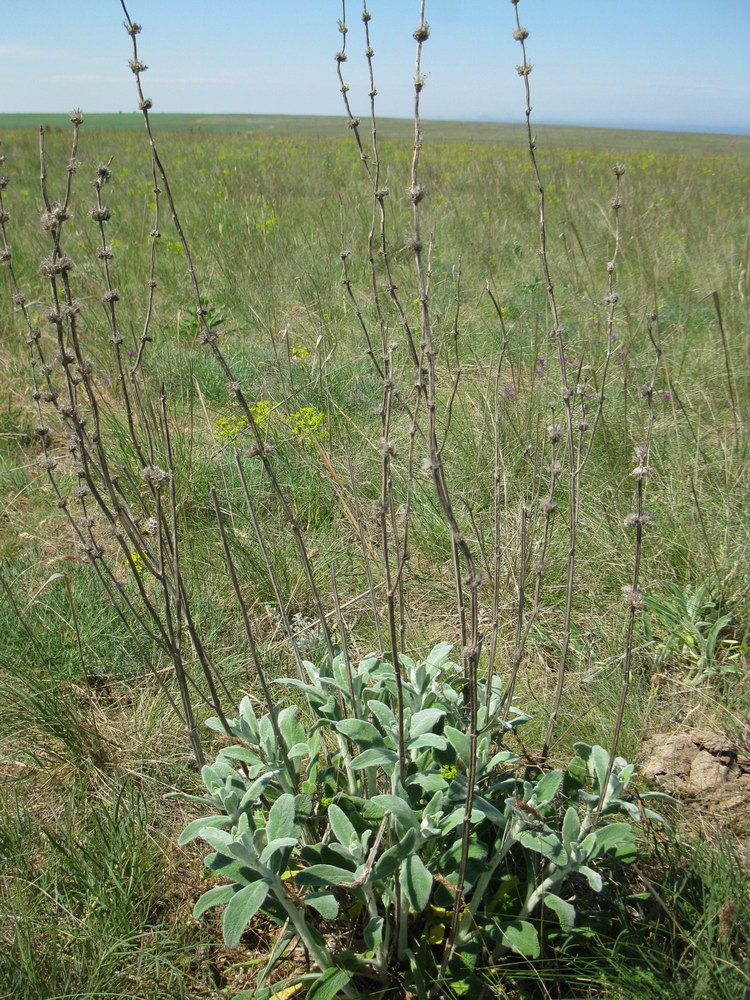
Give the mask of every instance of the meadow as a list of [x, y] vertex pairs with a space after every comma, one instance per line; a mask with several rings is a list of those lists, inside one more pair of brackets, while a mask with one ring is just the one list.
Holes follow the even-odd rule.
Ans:
[[[566, 619], [570, 494], [560, 486], [553, 510], [543, 507], [561, 407], [559, 364], [540, 253], [534, 178], [521, 127], [426, 122], [421, 164], [435, 357], [442, 378], [438, 397], [441, 449], [456, 517], [477, 561], [477, 614], [503, 676], [519, 650], [519, 594], [526, 590], [526, 635], [514, 693], [530, 720], [513, 746], [526, 766], [564, 767], [578, 741], [608, 746], [619, 715], [623, 674], [630, 674], [617, 752], [636, 762], [648, 738], [701, 729], [719, 731], [747, 758], [749, 710], [748, 450], [750, 243], [746, 227], [750, 139], [537, 127], [538, 159], [546, 196], [547, 253], [564, 334], [565, 365], [581, 420], [598, 426], [575, 497], [578, 552], [570, 621], [567, 677], [551, 742], [546, 732]], [[159, 427], [159, 398], [168, 406], [182, 572], [197, 627], [234, 703], [259, 691], [221, 545], [224, 524], [261, 659], [272, 678], [294, 670], [284, 632], [290, 624], [305, 659], [318, 660], [327, 652], [317, 601], [355, 661], [382, 645], [385, 592], [380, 574], [383, 462], [393, 460], [388, 511], [395, 540], [410, 532], [397, 620], [402, 651], [419, 658], [441, 641], [460, 649], [465, 633], [455, 602], [457, 549], [420, 456], [413, 462], [412, 367], [397, 310], [375, 294], [368, 245], [373, 195], [345, 122], [153, 115], [152, 123], [200, 280], [201, 311], [192, 296], [183, 244], [163, 204], [150, 337], [142, 342], [155, 225], [152, 165], [140, 117], [83, 120], [66, 247], [80, 313], [79, 339], [91, 361], [102, 429], [129, 496], [138, 463], [128, 431], [120, 366], [135, 362], [149, 422]], [[24, 317], [5, 273], [0, 284], [2, 640], [0, 647], [0, 845], [3, 917], [0, 996], [33, 1000], [69, 997], [249, 997], [274, 940], [266, 916], [251, 924], [238, 947], [222, 946], [216, 913], [193, 919], [194, 901], [213, 883], [194, 841], [178, 846], [178, 834], [204, 808], [167, 793], [199, 791], [194, 749], [168, 701], [177, 696], [169, 657], [146, 632], [129, 632], [73, 534], [40, 457]], [[674, 837], [649, 827], [641, 867], [614, 876], [620, 892], [607, 900], [619, 923], [600, 922], [566, 951], [551, 940], [538, 961], [506, 959], [487, 972], [486, 987], [496, 997], [747, 998], [750, 818], [746, 809], [720, 815], [699, 803], [667, 807]], [[40, 227], [38, 135], [25, 116], [0, 116], [8, 242], [31, 322], [47, 331], [48, 292], [38, 271], [49, 237]], [[384, 123], [379, 149], [388, 201], [389, 262], [409, 327], [420, 329], [423, 297], [415, 284], [409, 123]], [[256, 457], [247, 417], [201, 333], [213, 329], [262, 435], [274, 443], [269, 462], [304, 537], [315, 589], [265, 464]], [[646, 603], [622, 604], [633, 573], [634, 540], [623, 524], [634, 508], [633, 451], [650, 437], [646, 506], [654, 525], [638, 535], [639, 572]], [[103, 162], [112, 173], [105, 190], [123, 358], [112, 349], [92, 179]], [[104, 555], [125, 595], [159, 594], [142, 552], [127, 554], [102, 532]], [[47, 186], [55, 199], [66, 186], [71, 127], [47, 116]], [[362, 331], [376, 333], [382, 307], [395, 395], [386, 444], [382, 439], [383, 383]], [[59, 425], [44, 436], [64, 492], [79, 482]], [[193, 653], [184, 653], [193, 675], [198, 722], [214, 712]], [[246, 462], [249, 496], [263, 528], [255, 533], [237, 455]], [[226, 742], [219, 734], [201, 736], [207, 757]], [[617, 243], [614, 301], [607, 271]], [[611, 212], [616, 179], [623, 204]], [[290, 962], [276, 983], [294, 980]]]

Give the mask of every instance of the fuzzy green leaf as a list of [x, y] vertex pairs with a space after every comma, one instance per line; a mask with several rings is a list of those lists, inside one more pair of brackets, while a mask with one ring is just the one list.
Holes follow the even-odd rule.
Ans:
[[409, 733], [411, 737], [415, 737], [431, 731], [434, 727], [446, 714], [444, 710], [436, 708], [428, 708], [415, 713], [412, 717], [409, 723]]
[[562, 828], [562, 838], [565, 848], [569, 849], [571, 844], [577, 841], [580, 831], [580, 819], [577, 811], [574, 807], [570, 806], [566, 811], [563, 821]]
[[224, 913], [223, 924], [223, 935], [225, 944], [231, 948], [236, 947], [239, 942], [247, 924], [261, 907], [270, 888], [266, 882], [260, 880], [242, 888], [231, 900]]
[[568, 856], [563, 844], [554, 832], [547, 832], [539, 830], [526, 829], [520, 831], [516, 836], [517, 841], [525, 847], [546, 857], [558, 865], [567, 865]]
[[309, 893], [304, 896], [304, 902], [319, 912], [324, 919], [335, 920], [339, 913], [339, 904], [335, 897], [331, 892], [323, 891]]
[[326, 864], [314, 864], [294, 874], [294, 882], [301, 885], [323, 886], [328, 885], [338, 885], [355, 881], [357, 872]]
[[333, 802], [328, 808], [327, 815], [332, 830], [339, 843], [349, 850], [353, 841], [358, 843], [359, 839], [356, 830], [342, 809]]
[[398, 843], [383, 853], [376, 863], [372, 872], [370, 881], [377, 881], [387, 877], [397, 870], [403, 860], [410, 855], [414, 849], [417, 838], [417, 832], [412, 827]]
[[405, 861], [402, 867], [402, 873], [401, 884], [411, 908], [418, 913], [423, 911], [429, 903], [433, 882], [433, 877], [417, 854], [412, 854]]
[[576, 915], [575, 907], [555, 894], [547, 893], [544, 897], [544, 903], [557, 915], [560, 925], [563, 930], [570, 930], [574, 927]]
[[326, 970], [309, 988], [306, 995], [306, 1000], [334, 1000], [347, 985], [354, 974], [353, 970], [340, 969], [332, 967]]
[[242, 886], [235, 883], [217, 886], [204, 892], [196, 902], [193, 909], [193, 916], [196, 920], [208, 909], [214, 906], [225, 904], [230, 902], [233, 897], [241, 890]]
[[228, 816], [212, 816], [193, 820], [183, 831], [180, 836], [178, 842], [180, 846], [184, 845], [201, 835], [201, 830], [205, 828], [223, 828], [231, 825], [231, 818]]
[[292, 794], [284, 793], [273, 804], [269, 812], [266, 830], [268, 841], [291, 837], [295, 829], [294, 821], [295, 817], [295, 800]]
[[366, 749], [353, 759], [350, 766], [354, 771], [368, 767], [379, 766], [385, 769], [391, 769], [398, 762], [398, 757], [396, 753], [383, 746]]
[[384, 746], [383, 737], [377, 728], [369, 722], [357, 719], [345, 719], [335, 724], [336, 730], [364, 749]]
[[501, 925], [500, 929], [504, 946], [524, 956], [531, 958], [537, 958], [540, 954], [540, 945], [538, 935], [535, 927], [527, 921], [515, 920], [515, 921]]
[[533, 793], [533, 798], [537, 806], [544, 806], [553, 800], [563, 780], [564, 775], [562, 771], [557, 770], [548, 773], [542, 778], [537, 783]]

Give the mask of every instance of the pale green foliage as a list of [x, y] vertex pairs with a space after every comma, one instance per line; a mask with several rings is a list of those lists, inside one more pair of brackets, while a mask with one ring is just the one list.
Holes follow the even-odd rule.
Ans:
[[[736, 641], [721, 636], [732, 623], [732, 615], [722, 608], [722, 602], [712, 594], [711, 583], [708, 579], [694, 589], [671, 585], [669, 595], [657, 597], [646, 596], [644, 602], [646, 609], [644, 616], [647, 637], [654, 642], [660, 662], [678, 661], [689, 668], [685, 679], [692, 683], [698, 683], [718, 674], [742, 674], [745, 670], [736, 662], [738, 654]], [[654, 630], [654, 618], [658, 626]]]
[[[469, 752], [460, 668], [449, 659], [450, 646], [443, 642], [421, 663], [401, 655], [405, 763], [400, 766], [396, 685], [393, 664], [372, 654], [352, 668], [341, 654], [332, 661], [304, 662], [308, 680], [282, 679], [277, 684], [305, 695], [306, 708], [280, 700], [274, 722], [268, 713], [258, 716], [249, 697], [242, 699], [238, 717], [228, 722], [236, 743], [223, 748], [202, 774], [208, 794], [200, 799], [212, 813], [193, 821], [181, 835], [182, 845], [199, 836], [214, 849], [205, 860], [208, 868], [230, 881], [207, 891], [195, 905], [196, 917], [212, 906], [226, 904], [223, 922], [225, 944], [235, 947], [248, 923], [260, 909], [305, 943], [322, 977], [339, 973], [335, 995], [357, 996], [352, 978], [370, 977], [383, 987], [394, 962], [406, 969], [412, 988], [421, 996], [439, 961], [454, 905], [466, 805]], [[607, 780], [609, 754], [601, 747], [580, 743], [570, 767], [527, 780], [517, 775], [518, 755], [502, 748], [502, 737], [529, 719], [517, 707], [504, 712], [500, 679], [494, 677], [489, 692], [479, 683], [479, 735], [465, 889], [451, 974], [465, 976], [472, 966], [512, 950], [533, 958], [541, 951], [535, 918], [543, 902], [567, 935], [575, 934], [577, 889], [583, 884], [600, 893], [612, 864], [636, 858], [634, 826], [614, 818], [619, 814], [636, 823], [659, 815], [637, 806], [627, 794], [636, 768], [617, 757]], [[223, 733], [219, 719], [209, 719], [208, 725]]]

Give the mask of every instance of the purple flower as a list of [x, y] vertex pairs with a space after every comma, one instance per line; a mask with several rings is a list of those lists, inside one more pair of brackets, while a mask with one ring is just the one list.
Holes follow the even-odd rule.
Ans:
[[668, 391], [664, 391], [662, 395], [664, 401], [670, 401], [672, 397], [672, 393]]
[[612, 331], [610, 335], [610, 339], [612, 340], [616, 340], [618, 335], [615, 331]]
[[126, 354], [127, 356], [132, 357], [134, 353], [133, 350], [128, 348], [127, 350], [126, 348]]
[[510, 385], [506, 384], [504, 387], [504, 391], [506, 398], [511, 399], [516, 398], [516, 391], [514, 387]]

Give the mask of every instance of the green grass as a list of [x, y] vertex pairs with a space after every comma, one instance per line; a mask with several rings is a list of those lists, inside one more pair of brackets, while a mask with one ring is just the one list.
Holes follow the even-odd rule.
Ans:
[[[219, 938], [187, 916], [202, 887], [198, 857], [175, 849], [175, 834], [191, 814], [164, 801], [166, 790], [195, 787], [187, 743], [148, 667], [169, 678], [169, 662], [145, 640], [134, 644], [83, 562], [38, 467], [23, 331], [5, 276], [0, 274], [0, 374], [7, 389], [0, 411], [0, 544], [3, 571], [35, 641], [27, 635], [4, 596], [0, 605], [0, 766], [5, 784], [0, 818], [3, 911], [9, 915], [0, 965], [0, 997], [216, 997], [247, 984], [225, 965], [254, 958], [250, 942], [238, 958], [206, 944]], [[655, 309], [662, 356], [656, 381], [654, 457], [648, 504], [657, 521], [644, 546], [643, 587], [656, 595], [710, 581], [733, 618], [726, 635], [747, 665], [750, 580], [742, 555], [748, 544], [748, 250], [745, 215], [750, 138], [549, 127], [537, 129], [547, 199], [550, 256], [571, 360], [599, 371], [606, 332], [606, 267], [613, 245], [608, 208], [614, 159], [626, 161], [615, 354], [605, 419], [582, 484], [580, 551], [570, 675], [554, 754], [582, 739], [608, 744], [619, 690], [625, 617], [620, 590], [632, 571], [632, 541], [620, 524], [632, 508], [631, 451], [644, 436], [645, 412], [638, 390], [653, 365], [643, 318]], [[351, 455], [368, 539], [376, 551], [381, 390], [340, 283], [341, 228], [355, 289], [368, 322], [374, 319], [365, 249], [371, 200], [347, 131], [338, 119], [154, 115], [154, 124], [210, 306], [221, 314], [222, 345], [251, 402], [278, 401], [273, 465], [306, 535], [325, 601], [329, 601], [328, 565], [335, 565], [342, 602], [366, 590], [365, 573], [349, 517], [354, 503], [346, 466]], [[463, 374], [445, 457], [458, 514], [477, 552], [492, 551], [492, 379], [501, 336], [483, 285], [489, 279], [504, 310], [510, 349], [500, 382], [500, 434], [506, 477], [503, 529], [501, 664], [512, 655], [520, 505], [539, 500], [535, 471], [548, 460], [537, 449], [560, 389], [539, 266], [532, 178], [519, 126], [428, 122], [423, 157], [430, 231], [434, 233], [432, 299], [442, 364], [447, 363], [455, 305], [454, 266], [462, 260], [462, 302], [458, 328]], [[184, 565], [195, 614], [212, 654], [238, 697], [250, 687], [239, 614], [231, 598], [210, 501], [213, 485], [230, 515], [242, 585], [268, 670], [285, 674], [289, 660], [278, 631], [276, 601], [245, 506], [232, 456], [216, 422], [239, 415], [223, 376], [195, 338], [195, 317], [182, 249], [167, 218], [162, 219], [154, 335], [142, 374], [152, 395], [165, 387], [172, 417]], [[563, 996], [740, 999], [745, 980], [728, 965], [721, 981], [710, 978], [712, 953], [741, 968], [748, 913], [740, 890], [734, 936], [717, 939], [716, 913], [748, 877], [738, 858], [722, 869], [725, 846], [674, 847], [647, 875], [693, 944], [648, 900], [619, 942], [592, 939], [591, 949], [554, 971]], [[134, 349], [143, 318], [152, 197], [148, 151], [139, 116], [88, 116], [83, 128], [73, 221], [65, 231], [87, 348], [97, 366], [106, 430], [124, 464], [131, 461], [104, 319], [89, 184], [98, 163], [113, 156], [114, 182], [106, 192], [125, 347]], [[747, 673], [685, 688], [679, 656], [667, 665], [668, 683], [653, 686], [654, 649], [641, 645], [620, 749], [632, 760], [645, 733], [671, 729], [682, 716], [734, 730], [750, 711]], [[407, 600], [407, 646], [422, 650], [441, 638], [458, 642], [449, 542], [428, 478], [415, 482]], [[37, 273], [42, 252], [35, 116], [0, 116], [15, 267], [41, 325], [46, 291]], [[553, 688], [566, 559], [564, 486], [545, 581], [543, 613], [529, 644], [518, 694], [534, 718], [527, 740], [539, 742]], [[384, 121], [382, 130], [394, 272], [412, 323], [417, 320], [408, 233], [409, 123]], [[290, 613], [314, 617], [312, 595], [267, 479], [248, 464], [251, 488]], [[320, 442], [341, 480], [336, 483], [315, 448], [291, 435], [287, 417], [306, 405], [324, 414]], [[63, 116], [47, 116], [50, 191], [60, 191], [68, 152]], [[349, 606], [346, 623], [358, 654], [376, 644], [367, 600]], [[405, 503], [408, 418], [396, 411], [396, 504]], [[717, 291], [731, 359], [728, 379], [712, 293]], [[515, 978], [509, 996], [543, 997], [545, 987]], [[131, 594], [124, 557], [110, 547], [113, 571]], [[407, 387], [412, 371], [402, 349], [397, 356], [397, 379]], [[483, 585], [482, 612], [491, 606], [491, 587]], [[398, 323], [387, 313], [389, 338], [398, 337]], [[631, 978], [636, 955], [643, 981]]]

